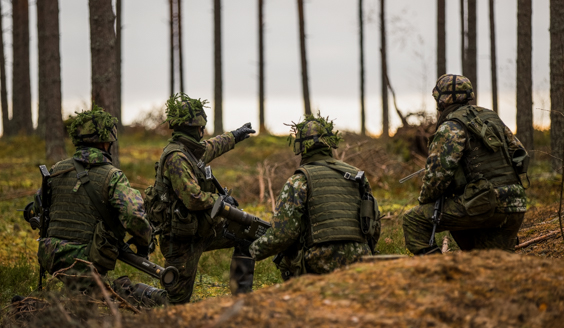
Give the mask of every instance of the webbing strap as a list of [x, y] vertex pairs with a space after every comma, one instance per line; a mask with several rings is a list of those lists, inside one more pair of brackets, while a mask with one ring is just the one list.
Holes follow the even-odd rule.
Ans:
[[118, 244], [121, 246], [126, 233], [125, 228], [121, 224], [119, 225], [116, 224], [115, 220], [112, 220], [110, 212], [104, 202], [100, 196], [100, 194], [96, 193], [91, 184], [89, 184], [90, 180], [88, 176], [88, 171], [86, 171], [83, 165], [78, 160], [73, 160], [74, 166], [77, 172], [77, 179], [81, 181], [81, 185], [84, 189], [90, 198], [95, 208], [100, 215], [103, 221], [113, 232], [117, 234]]

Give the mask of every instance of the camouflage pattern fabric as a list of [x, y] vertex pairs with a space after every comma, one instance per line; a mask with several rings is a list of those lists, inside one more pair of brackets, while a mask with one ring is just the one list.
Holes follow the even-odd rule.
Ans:
[[[307, 178], [302, 174], [295, 174], [288, 179], [277, 199], [275, 211], [272, 221], [272, 227], [261, 237], [252, 243], [249, 249], [251, 256], [257, 260], [261, 260], [296, 247], [299, 243], [303, 222], [303, 215], [307, 213]], [[372, 255], [368, 244], [353, 242], [334, 242], [315, 245], [305, 251], [304, 255], [307, 272], [321, 274], [330, 272], [339, 267], [359, 261], [363, 255]], [[292, 255], [285, 256], [284, 261], [288, 261]], [[379, 228], [377, 234], [379, 237]]]
[[[117, 210], [118, 218], [125, 228], [128, 233], [132, 235], [136, 243], [142, 246], [147, 246], [150, 242], [152, 230], [148, 221], [144, 219], [143, 201], [139, 192], [131, 187], [127, 178], [122, 172], [116, 172], [111, 178], [108, 189], [110, 206]], [[38, 257], [40, 262], [46, 270], [52, 272], [69, 266], [74, 262], [74, 258], [78, 258], [88, 260], [86, 253], [87, 244], [76, 243], [72, 241], [62, 240], [55, 238], [45, 238], [39, 241]], [[108, 154], [96, 148], [86, 147], [79, 147], [73, 156], [75, 159], [84, 163], [96, 164], [105, 163], [111, 163], [111, 159]], [[82, 271], [80, 267], [75, 265], [78, 271]], [[90, 271], [86, 267], [84, 269]]]
[[441, 110], [452, 104], [459, 103], [465, 103], [475, 98], [471, 81], [466, 76], [447, 74], [443, 74], [437, 81], [437, 83], [432, 92], [432, 94], [436, 101], [438, 109]]
[[[444, 204], [443, 215], [436, 232], [446, 231], [450, 232], [461, 249], [467, 251], [474, 249], [499, 249], [511, 252], [515, 252], [516, 237], [524, 218], [524, 213], [503, 213], [497, 212], [490, 216], [468, 216], [463, 206], [458, 198], [448, 198]], [[410, 252], [417, 255], [436, 247], [436, 244], [429, 248], [429, 240], [431, 236], [433, 223], [431, 219], [434, 209], [434, 202], [417, 206], [406, 213], [403, 217], [403, 227], [406, 245]]]
[[[420, 195], [418, 199], [420, 204], [424, 204], [434, 202], [445, 192], [452, 181], [455, 173], [463, 159], [463, 152], [466, 146], [467, 134], [466, 130], [458, 123], [453, 121], [448, 121], [440, 125], [430, 144], [428, 157]], [[526, 197], [524, 188], [520, 185], [509, 185], [495, 188], [497, 199], [497, 211], [506, 213], [521, 212], [526, 212]], [[513, 134], [506, 126], [504, 130], [510, 151], [524, 148], [520, 141]]]
[[117, 141], [117, 127], [118, 119], [105, 111], [101, 108], [94, 104], [93, 103], [93, 108], [94, 109], [78, 113], [73, 117], [71, 116], [66, 123], [70, 137], [75, 145], [82, 143], [113, 142]]
[[[160, 249], [165, 258], [165, 266], [175, 266], [180, 272], [179, 283], [172, 288], [167, 289], [170, 303], [176, 304], [189, 302], [191, 297], [199, 260], [203, 252], [218, 249], [234, 247], [236, 243], [223, 237], [222, 227], [223, 221], [218, 220], [212, 228], [216, 231], [211, 236], [203, 238], [197, 235], [179, 240], [171, 240], [169, 233], [164, 235], [160, 238]], [[175, 152], [167, 158], [164, 165], [163, 174], [170, 182], [175, 193], [189, 211], [211, 210], [218, 196], [217, 194], [202, 191], [187, 157], [180, 152]], [[198, 143], [195, 139], [181, 132], [176, 131], [173, 135], [173, 139], [185, 138], [198, 147], [191, 150], [196, 156], [206, 163], [234, 148], [235, 142], [233, 134], [229, 132]]]

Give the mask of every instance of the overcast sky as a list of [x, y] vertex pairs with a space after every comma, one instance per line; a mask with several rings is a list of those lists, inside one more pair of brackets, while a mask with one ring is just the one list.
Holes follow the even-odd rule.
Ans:
[[[358, 0], [305, 0], [306, 49], [309, 67], [311, 104], [313, 109], [333, 118], [338, 129], [360, 131], [358, 19]], [[148, 111], [163, 107], [169, 93], [168, 0], [123, 0], [123, 49], [122, 53], [123, 123], [129, 124]], [[395, 0], [387, 2], [388, 60], [390, 80], [397, 94], [398, 106], [404, 113], [423, 109], [432, 112], [436, 108], [431, 92], [436, 80], [436, 0]], [[230, 131], [249, 121], [258, 127], [258, 35], [257, 0], [222, 0], [222, 13], [224, 129]], [[266, 126], [275, 133], [288, 133], [288, 128], [281, 123], [299, 120], [303, 112], [297, 14], [297, 0], [264, 0], [266, 68]], [[63, 108], [64, 116], [90, 106], [90, 61], [88, 0], [60, 0], [59, 5]], [[213, 129], [213, 0], [184, 0], [182, 11], [185, 89], [191, 97], [209, 99], [212, 107], [208, 111], [208, 129]], [[517, 23], [517, 1], [497, 0], [496, 7], [499, 105], [502, 118], [510, 128], [515, 129], [515, 106]], [[549, 0], [534, 0], [533, 5], [533, 83], [534, 117], [536, 125], [549, 125], [549, 113], [536, 108], [550, 109], [549, 83]], [[381, 133], [381, 110], [379, 38], [379, 0], [364, 0], [367, 131], [374, 134]], [[478, 0], [478, 74], [477, 89], [478, 105], [491, 108], [488, 9], [488, 0]], [[459, 1], [447, 1], [447, 72], [461, 75]], [[35, 1], [30, 0], [31, 80], [34, 121], [37, 117], [37, 34]], [[11, 100], [11, 1], [2, 0], [9, 97]], [[390, 100], [390, 110], [393, 129], [400, 123]]]

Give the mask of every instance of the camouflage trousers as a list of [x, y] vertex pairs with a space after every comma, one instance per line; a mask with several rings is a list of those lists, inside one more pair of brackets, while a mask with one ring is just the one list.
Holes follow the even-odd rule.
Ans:
[[[516, 237], [524, 218], [524, 213], [501, 213], [497, 211], [490, 215], [469, 216], [464, 207], [457, 198], [445, 199], [441, 221], [437, 227], [435, 232], [450, 231], [461, 250], [466, 251], [477, 249], [499, 249], [511, 252], [515, 252]], [[429, 247], [429, 242], [433, 226], [432, 217], [434, 209], [434, 202], [414, 207], [403, 216], [403, 227], [406, 246], [412, 253], [416, 255], [425, 253], [436, 248], [436, 241]]]
[[232, 294], [251, 292], [253, 279], [255, 262], [248, 253], [248, 251], [238, 246], [235, 241], [225, 238], [222, 233], [203, 238], [199, 236], [194, 236], [193, 238], [180, 240], [171, 239], [169, 234], [160, 237], [160, 248], [161, 252], [165, 258], [165, 267], [173, 266], [178, 269], [180, 274], [178, 283], [170, 288], [166, 288], [170, 304], [181, 304], [189, 302], [192, 294], [197, 272], [198, 263], [203, 252], [234, 247], [234, 252], [232, 258], [230, 272], [230, 287]]

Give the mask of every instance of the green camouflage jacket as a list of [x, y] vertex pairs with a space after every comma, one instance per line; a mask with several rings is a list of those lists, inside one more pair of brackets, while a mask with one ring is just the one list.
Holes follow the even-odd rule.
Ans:
[[[109, 201], [111, 206], [117, 210], [119, 219], [128, 233], [132, 235], [138, 245], [144, 246], [149, 245], [151, 238], [151, 226], [144, 216], [143, 201], [139, 191], [131, 187], [127, 178], [123, 172], [116, 172], [112, 177], [109, 183]], [[68, 266], [73, 263], [75, 257], [83, 259], [87, 259], [85, 251], [87, 245], [69, 241], [65, 241], [54, 238], [44, 238], [40, 242], [38, 255], [41, 263], [45, 265], [46, 269], [50, 268], [47, 263], [60, 267], [62, 264]], [[96, 164], [97, 163], [111, 163], [111, 159], [102, 151], [96, 148], [84, 147], [79, 147], [73, 156], [77, 160], [84, 163]]]
[[[437, 200], [440, 196], [448, 187], [453, 180], [454, 175], [461, 162], [466, 145], [467, 132], [459, 123], [452, 121], [447, 121], [440, 125], [435, 134], [429, 147], [429, 153], [426, 164], [421, 191], [418, 199], [421, 204], [429, 203]], [[497, 201], [497, 210], [505, 213], [522, 212], [526, 212], [526, 197], [524, 188], [519, 184], [496, 187]], [[525, 149], [520, 141], [516, 138], [508, 127], [505, 127], [504, 132], [510, 150]]]
[[[288, 179], [278, 197], [272, 221], [272, 228], [250, 245], [250, 254], [257, 260], [261, 260], [287, 250], [299, 244], [303, 216], [307, 211], [307, 178], [301, 173], [292, 176]], [[372, 255], [368, 244], [353, 242], [337, 242], [315, 245], [305, 251], [305, 260], [307, 267], [315, 273], [328, 273], [346, 263], [357, 262], [362, 255]], [[374, 237], [378, 238], [380, 231], [379, 227]]]
[[[206, 192], [201, 190], [196, 177], [190, 165], [186, 156], [180, 152], [173, 152], [166, 160], [164, 166], [163, 175], [171, 182], [173, 190], [188, 210], [198, 211], [212, 208], [218, 197], [216, 193]], [[232, 133], [228, 132], [210, 139], [204, 141], [198, 142], [189, 136], [180, 132], [174, 132], [173, 139], [180, 137], [187, 138], [193, 147], [191, 150], [196, 158], [200, 158], [204, 163], [208, 163], [219, 156], [234, 148], [235, 140]]]

